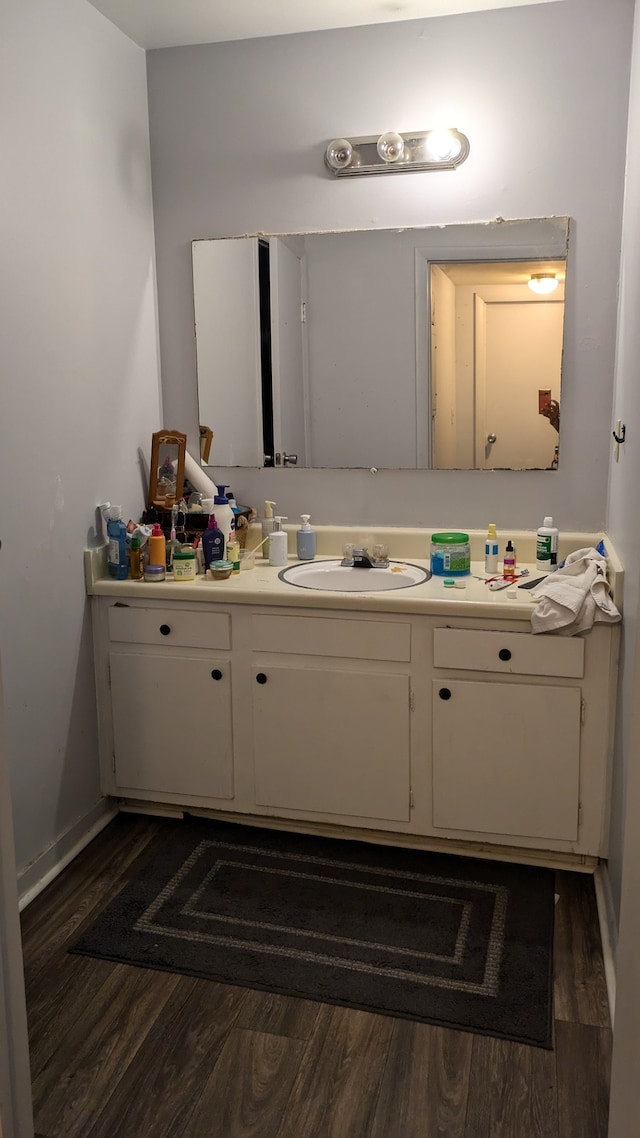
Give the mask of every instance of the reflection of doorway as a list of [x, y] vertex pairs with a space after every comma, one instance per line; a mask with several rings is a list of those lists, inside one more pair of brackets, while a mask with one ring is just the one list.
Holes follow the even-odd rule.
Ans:
[[[440, 469], [545, 469], [556, 465], [557, 434], [548, 417], [540, 413], [540, 391], [560, 403], [565, 261], [543, 262], [453, 262], [431, 265], [431, 358], [433, 466]], [[558, 288], [548, 296], [538, 296], [528, 288], [529, 277], [543, 268], [559, 278]]]
[[[474, 330], [474, 367], [476, 402], [475, 427], [475, 467], [483, 469], [544, 469], [551, 467], [558, 435], [546, 418], [540, 415], [538, 393], [542, 389], [550, 390], [552, 400], [559, 398], [564, 306], [563, 301], [547, 298], [535, 300], [526, 286], [512, 286], [504, 292], [519, 292], [519, 296], [506, 300], [487, 295], [487, 290], [476, 291]], [[491, 294], [503, 290], [490, 289]]]

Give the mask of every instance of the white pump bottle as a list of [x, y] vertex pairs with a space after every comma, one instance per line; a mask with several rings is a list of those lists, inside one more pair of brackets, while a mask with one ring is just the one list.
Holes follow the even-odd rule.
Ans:
[[286, 566], [288, 561], [288, 536], [285, 530], [282, 529], [281, 523], [288, 519], [283, 516], [276, 516], [274, 519], [274, 528], [268, 538], [269, 564], [273, 566]]

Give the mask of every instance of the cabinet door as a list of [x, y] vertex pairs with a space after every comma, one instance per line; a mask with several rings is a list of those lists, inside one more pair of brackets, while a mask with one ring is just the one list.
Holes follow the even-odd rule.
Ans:
[[446, 678], [433, 683], [433, 826], [452, 830], [568, 841], [576, 841], [578, 830], [581, 697], [580, 688], [525, 684], [470, 682]]
[[119, 788], [148, 792], [147, 798], [155, 792], [211, 798], [232, 798], [233, 792], [231, 709], [231, 675], [229, 661], [206, 657], [195, 658], [185, 655], [111, 652], [110, 662], [116, 781]]
[[410, 739], [409, 676], [271, 665], [254, 669], [253, 726], [256, 800], [259, 805], [337, 815], [404, 821], [409, 819]]

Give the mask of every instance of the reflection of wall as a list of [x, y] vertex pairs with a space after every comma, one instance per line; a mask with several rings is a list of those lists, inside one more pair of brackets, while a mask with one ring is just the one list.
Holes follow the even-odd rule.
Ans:
[[[560, 526], [579, 528], [604, 524], [607, 462], [615, 333], [615, 315], [632, 11], [626, 0], [566, 0], [554, 3], [336, 31], [149, 52], [148, 68], [163, 386], [168, 421], [195, 434], [197, 424], [189, 241], [202, 236], [435, 224], [502, 217], [569, 215], [574, 218], [565, 349], [561, 469], [555, 474], [496, 474], [491, 479], [491, 511], [498, 525], [536, 526], [550, 505], [546, 480], [553, 479], [553, 504]], [[236, 493], [254, 503], [274, 496], [290, 516], [309, 510], [316, 521], [415, 522], [434, 516], [431, 503], [439, 502], [445, 524], [484, 526], [487, 512], [487, 477], [473, 472], [384, 472], [373, 482], [367, 472], [277, 471], [236, 472], [230, 480]], [[327, 139], [344, 133], [369, 134], [393, 124], [411, 130], [445, 111], [471, 137], [471, 156], [457, 171], [334, 181], [323, 169], [322, 154]], [[540, 74], [540, 60], [553, 83], [539, 83], [534, 99], [523, 76]], [[592, 161], [594, 139], [598, 139], [598, 162]]]

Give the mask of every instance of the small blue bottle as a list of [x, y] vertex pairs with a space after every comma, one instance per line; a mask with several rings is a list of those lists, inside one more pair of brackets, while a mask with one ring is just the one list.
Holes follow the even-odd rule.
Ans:
[[127, 580], [129, 573], [129, 562], [126, 539], [126, 527], [122, 519], [122, 507], [116, 505], [109, 508], [107, 524], [108, 546], [108, 571], [110, 577], [119, 580]]
[[297, 545], [297, 555], [299, 560], [314, 560], [316, 552], [316, 533], [309, 525], [310, 515], [301, 515], [302, 525], [298, 530], [296, 535]]

